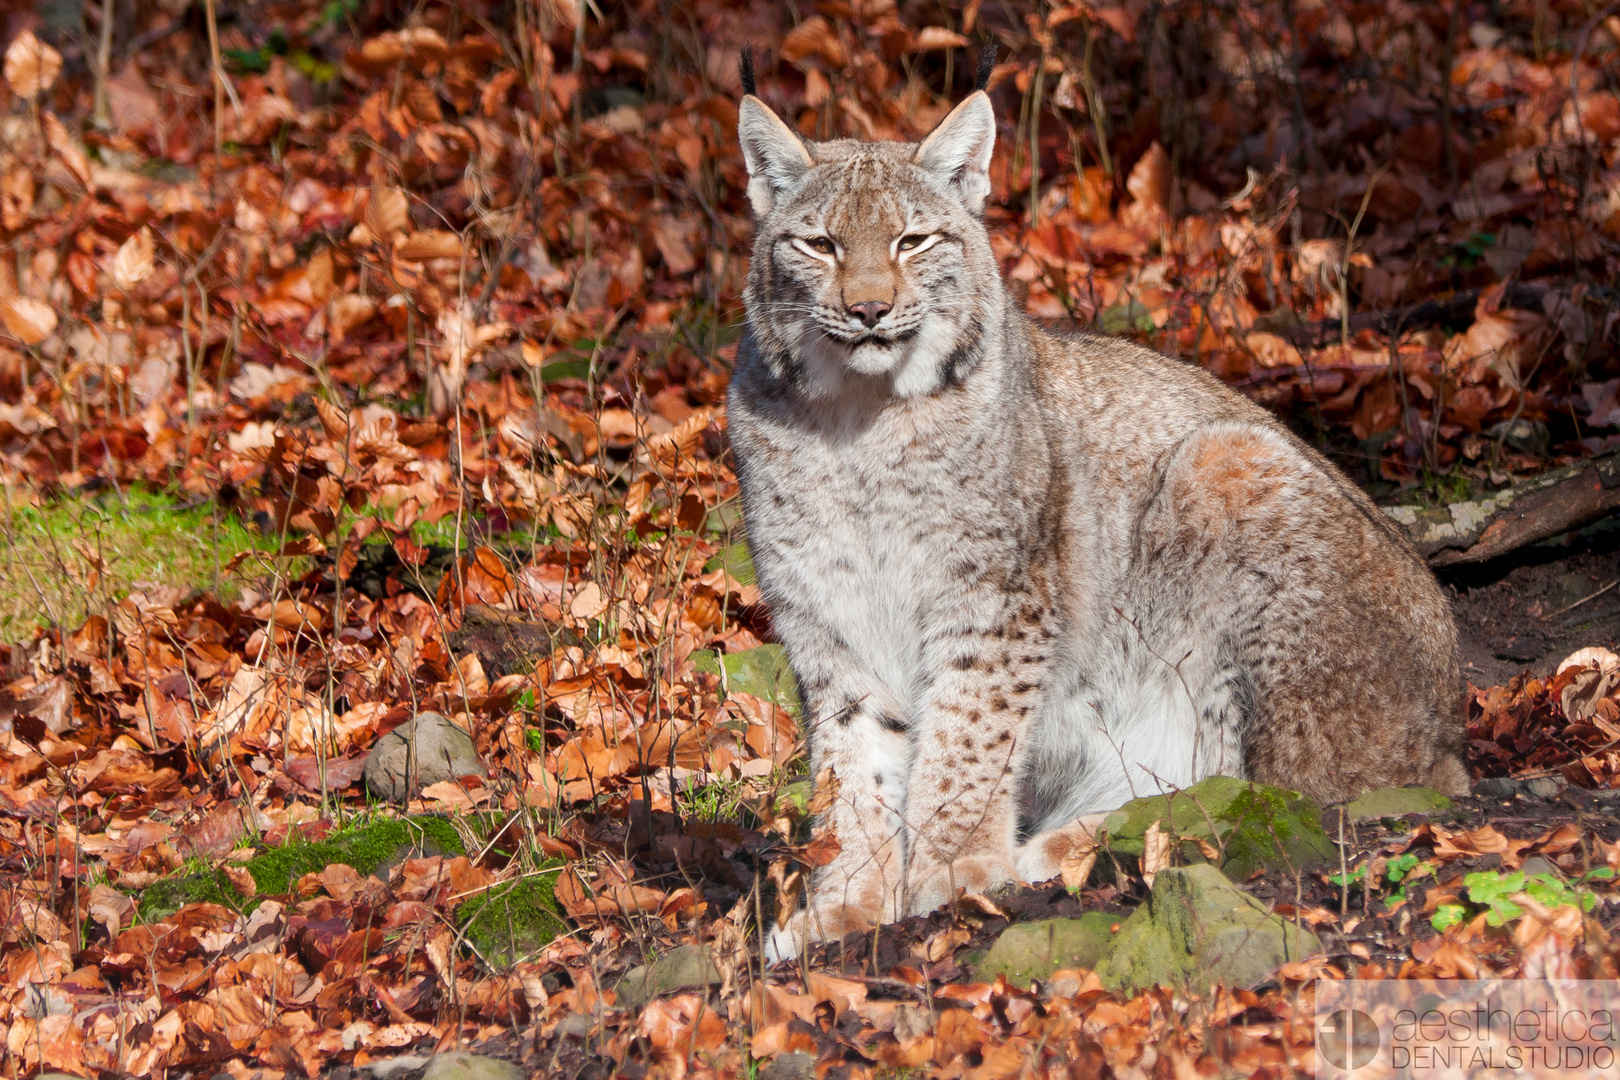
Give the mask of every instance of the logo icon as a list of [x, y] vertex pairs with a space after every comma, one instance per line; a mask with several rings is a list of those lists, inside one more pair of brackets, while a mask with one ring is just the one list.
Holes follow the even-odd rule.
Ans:
[[1317, 1047], [1322, 1057], [1336, 1068], [1347, 1071], [1357, 1070], [1372, 1062], [1381, 1048], [1381, 1032], [1372, 1017], [1363, 1011], [1351, 1009], [1340, 1009], [1323, 1018], [1318, 1028]]

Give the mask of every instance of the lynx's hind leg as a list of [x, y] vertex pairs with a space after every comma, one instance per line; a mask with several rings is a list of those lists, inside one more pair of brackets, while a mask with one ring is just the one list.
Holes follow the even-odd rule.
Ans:
[[[1140, 521], [1135, 569], [1155, 586], [1132, 597], [1133, 605], [1157, 611], [1159, 632], [1182, 620], [1181, 632], [1193, 638], [1221, 632], [1252, 687], [1253, 715], [1246, 718], [1243, 744], [1248, 775], [1331, 803], [1374, 787], [1440, 781], [1455, 789], [1462, 772], [1456, 636], [1448, 606], [1430, 572], [1373, 505], [1326, 464], [1280, 430], [1237, 422], [1208, 425], [1186, 438], [1166, 461], [1159, 490]], [[1179, 609], [1167, 619], [1164, 606]]]

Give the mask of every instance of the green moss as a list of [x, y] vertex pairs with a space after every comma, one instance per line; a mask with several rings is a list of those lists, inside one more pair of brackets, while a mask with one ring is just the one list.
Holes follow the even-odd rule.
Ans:
[[704, 569], [711, 572], [717, 569], [725, 569], [730, 576], [742, 585], [754, 584], [756, 580], [754, 566], [751, 554], [745, 542], [738, 542], [723, 549], [704, 564]]
[[137, 906], [137, 921], [148, 923], [159, 921], [188, 905], [200, 903], [213, 903], [237, 910], [245, 910], [242, 897], [218, 869], [196, 871], [160, 880], [141, 892]]
[[496, 965], [512, 963], [534, 954], [566, 929], [554, 891], [556, 874], [545, 870], [561, 866], [562, 862], [552, 862], [538, 873], [496, 886], [462, 904], [457, 919], [465, 930], [467, 939], [487, 962]]
[[1321, 828], [1318, 807], [1297, 792], [1229, 777], [1210, 777], [1172, 797], [1158, 796], [1132, 800], [1104, 820], [1109, 852], [1133, 861], [1141, 857], [1148, 826], [1158, 821], [1162, 832], [1178, 840], [1176, 863], [1204, 862], [1200, 840], [1222, 851], [1221, 868], [1233, 880], [1244, 880], [1261, 867], [1273, 872], [1287, 872], [1323, 864], [1336, 855], [1336, 848]]
[[155, 883], [141, 893], [137, 911], [143, 921], [158, 921], [190, 903], [210, 902], [249, 912], [263, 896], [287, 895], [300, 877], [339, 863], [351, 866], [362, 875], [374, 873], [403, 858], [424, 855], [465, 855], [465, 848], [453, 824], [445, 817], [423, 816], [409, 818], [380, 818], [336, 832], [321, 840], [307, 843], [294, 833], [282, 847], [266, 850], [244, 864], [254, 880], [258, 896], [244, 900], [218, 868], [199, 869]]
[[797, 716], [801, 710], [794, 677], [783, 646], [770, 644], [735, 653], [726, 653], [723, 658], [711, 650], [698, 650], [690, 654], [694, 669], [707, 674], [721, 675], [723, 661], [725, 684], [729, 691], [747, 693], [785, 708]]
[[465, 854], [465, 849], [453, 825], [446, 818], [425, 816], [405, 819], [381, 818], [361, 826], [332, 834], [320, 841], [302, 842], [294, 835], [280, 848], [267, 851], [247, 863], [259, 892], [274, 895], [287, 893], [299, 877], [336, 863], [347, 864], [365, 876], [401, 856], [413, 852], [428, 854]]

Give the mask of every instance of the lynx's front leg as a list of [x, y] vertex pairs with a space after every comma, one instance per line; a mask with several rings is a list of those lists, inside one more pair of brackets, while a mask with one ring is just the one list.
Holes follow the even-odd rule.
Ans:
[[859, 666], [852, 656], [840, 655], [836, 661], [798, 675], [810, 723], [811, 764], [819, 798], [826, 795], [825, 782], [837, 785], [829, 807], [813, 823], [815, 835], [835, 834], [840, 851], [828, 865], [812, 871], [807, 906], [774, 932], [766, 950], [771, 961], [797, 956], [807, 941], [838, 940], [852, 931], [865, 931], [900, 917], [904, 869], [903, 824], [900, 811], [904, 803], [909, 756], [903, 705], [874, 681], [856, 676]]
[[928, 656], [932, 678], [919, 713], [905, 812], [909, 852], [905, 904], [906, 914], [924, 914], [949, 901], [960, 886], [973, 893], [1017, 877], [1018, 780], [1029, 732], [1042, 699], [1054, 636], [1040, 604], [1027, 603], [1009, 608], [986, 627], [960, 630], [938, 640]]

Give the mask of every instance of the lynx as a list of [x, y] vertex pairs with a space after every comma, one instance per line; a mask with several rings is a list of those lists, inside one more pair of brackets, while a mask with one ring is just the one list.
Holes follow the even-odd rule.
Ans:
[[1016, 309], [1003, 288], [983, 219], [996, 126], [989, 97], [975, 91], [920, 143], [806, 142], [751, 93], [741, 102], [739, 126], [757, 232], [745, 294], [747, 325], [729, 395], [729, 426], [757, 577], [800, 687], [814, 773], [837, 791], [815, 828], [834, 833], [841, 851], [815, 875], [806, 908], [774, 932], [769, 952], [794, 956], [802, 945], [933, 909], [964, 889], [1055, 877], [1083, 816], [1220, 773], [1285, 786], [1330, 803], [1376, 786], [1421, 783], [1455, 794], [1468, 791], [1455, 628], [1439, 586], [1411, 548], [1361, 491], [1269, 414], [1198, 368], [1118, 339], [1046, 333]]

